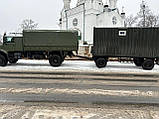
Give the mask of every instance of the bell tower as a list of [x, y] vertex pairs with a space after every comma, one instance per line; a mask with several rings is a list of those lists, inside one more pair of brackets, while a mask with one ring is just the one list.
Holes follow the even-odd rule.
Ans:
[[64, 8], [62, 8], [66, 10], [70, 9], [70, 6], [71, 0], [63, 0], [64, 4]]
[[76, 6], [78, 6], [84, 3], [85, 3], [86, 0], [78, 0]]

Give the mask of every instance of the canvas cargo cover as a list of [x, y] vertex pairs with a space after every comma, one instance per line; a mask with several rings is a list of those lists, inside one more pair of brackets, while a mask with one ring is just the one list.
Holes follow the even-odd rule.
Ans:
[[23, 39], [24, 49], [27, 50], [35, 50], [35, 48], [39, 49], [50, 50], [77, 50], [78, 48], [78, 35], [77, 31], [73, 31], [57, 30], [27, 30], [23, 31], [23, 33], [24, 38]]
[[114, 57], [119, 56], [133, 57], [159, 57], [159, 28], [94, 28], [94, 43], [92, 52], [93, 56], [107, 56]]

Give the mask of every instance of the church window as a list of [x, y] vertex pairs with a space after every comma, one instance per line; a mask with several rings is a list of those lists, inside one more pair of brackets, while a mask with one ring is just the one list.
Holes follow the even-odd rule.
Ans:
[[78, 24], [78, 20], [79, 19], [75, 18], [73, 20], [73, 26], [77, 26]]
[[117, 18], [114, 16], [112, 19], [113, 26], [114, 25], [118, 24], [117, 23]]

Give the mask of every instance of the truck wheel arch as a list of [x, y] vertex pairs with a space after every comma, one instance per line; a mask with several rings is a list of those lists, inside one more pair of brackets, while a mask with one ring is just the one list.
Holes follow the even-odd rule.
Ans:
[[62, 51], [52, 51], [54, 52], [49, 52], [49, 57], [53, 55], [59, 55], [62, 59], [64, 56], [64, 52]]

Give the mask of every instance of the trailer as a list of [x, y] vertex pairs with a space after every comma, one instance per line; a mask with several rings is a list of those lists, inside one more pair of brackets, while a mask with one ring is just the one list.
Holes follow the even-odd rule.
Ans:
[[108, 61], [108, 58], [113, 57], [119, 57], [132, 58], [136, 66], [142, 66], [143, 69], [147, 70], [151, 70], [154, 68], [155, 62], [157, 62], [159, 58], [159, 28], [94, 28], [94, 43], [92, 49], [92, 55], [96, 65], [98, 68], [102, 68], [106, 66]]

